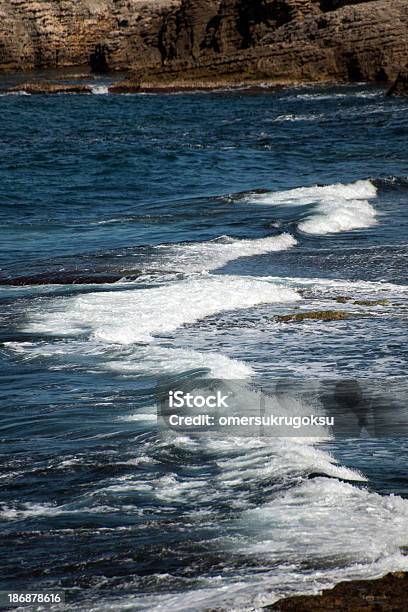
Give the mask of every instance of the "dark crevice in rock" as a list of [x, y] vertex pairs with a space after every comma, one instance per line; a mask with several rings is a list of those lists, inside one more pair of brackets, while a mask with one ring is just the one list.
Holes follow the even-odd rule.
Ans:
[[358, 56], [354, 55], [347, 58], [347, 68], [348, 80], [351, 82], [359, 82], [364, 80], [363, 74]]
[[276, 29], [285, 24], [290, 22], [293, 17], [293, 7], [285, 0], [256, 0], [255, 2], [251, 0], [246, 0], [239, 3], [239, 16], [237, 26], [242, 38], [242, 48], [247, 48], [257, 43], [269, 32]]
[[356, 4], [360, 4], [372, 1], [373, 0], [320, 0], [320, 8], [323, 12], [327, 12], [334, 11], [345, 6], [355, 5]]
[[91, 71], [97, 74], [106, 74], [109, 70], [107, 58], [107, 50], [105, 46], [101, 44], [97, 44], [94, 50], [91, 54], [89, 59], [90, 63]]

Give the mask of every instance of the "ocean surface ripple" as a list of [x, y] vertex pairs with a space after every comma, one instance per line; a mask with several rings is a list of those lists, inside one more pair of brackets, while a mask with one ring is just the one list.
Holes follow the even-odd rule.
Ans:
[[[249, 402], [253, 383], [275, 385], [278, 380], [306, 381], [317, 389], [320, 381], [352, 378], [395, 389], [389, 408], [393, 415], [403, 414], [407, 357], [406, 326], [408, 309], [407, 260], [407, 101], [386, 98], [376, 86], [309, 87], [276, 91], [110, 96], [102, 82], [90, 96], [1, 96], [0, 233], [0, 309], [2, 409], [0, 589], [68, 589], [66, 610], [254, 610], [294, 592], [311, 592], [346, 578], [379, 576], [391, 570], [408, 569], [408, 486], [405, 467], [407, 439], [392, 436], [352, 439], [242, 437], [230, 435], [202, 436], [167, 430], [156, 416], [156, 386], [208, 378], [244, 381], [242, 404]], [[350, 315], [336, 322], [306, 319], [290, 325], [279, 318], [288, 314], [338, 310]], [[285, 406], [288, 414], [320, 407], [318, 390], [306, 405], [296, 398]]]

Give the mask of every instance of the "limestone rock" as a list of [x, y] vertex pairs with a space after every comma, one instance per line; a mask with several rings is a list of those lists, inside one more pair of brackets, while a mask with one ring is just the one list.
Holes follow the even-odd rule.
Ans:
[[140, 90], [140, 81], [136, 79], [125, 79], [127, 80], [120, 81], [113, 84], [108, 88], [109, 93], [118, 94], [129, 94], [138, 93]]
[[105, 68], [120, 69], [130, 67], [136, 59], [144, 66], [161, 65], [161, 56], [158, 44], [158, 38], [165, 14], [179, 5], [181, 0], [0, 0], [0, 71], [12, 71], [42, 68], [61, 68], [71, 66], [90, 65], [91, 55], [97, 58], [99, 52], [102, 48], [106, 63]]
[[387, 92], [387, 96], [393, 96], [391, 95], [402, 96], [408, 96], [408, 66], [406, 68], [400, 71], [395, 81], [392, 85]]
[[[329, 81], [393, 80], [408, 61], [408, 5], [406, 0], [0, 0], [0, 71], [87, 65], [100, 72], [111, 70], [127, 70], [138, 73], [145, 85], [162, 87], [198, 84], [207, 85], [268, 82], [281, 83]], [[402, 91], [403, 72], [395, 92]]]
[[24, 83], [9, 89], [6, 91], [13, 92], [25, 92], [32, 95], [51, 94], [91, 94], [92, 90], [89, 85], [81, 84], [58, 84], [46, 82], [37, 82], [33, 83]]
[[336, 302], [344, 304], [349, 303], [356, 305], [365, 306], [385, 306], [390, 304], [389, 299], [383, 298], [372, 300], [358, 299], [360, 300], [353, 300], [353, 298], [348, 296], [336, 296]]
[[163, 66], [145, 78], [173, 81], [189, 76], [193, 79], [219, 77], [227, 82], [276, 81], [281, 82], [386, 80], [394, 78], [408, 57], [408, 6], [404, 0], [345, 1], [328, 3], [321, 0], [204, 0], [183, 0], [180, 7], [168, 17], [160, 37], [163, 60]]
[[342, 311], [335, 311], [331, 310], [329, 311], [307, 311], [299, 313], [295, 313], [286, 315], [281, 315], [277, 317], [277, 321], [282, 322], [298, 322], [306, 320], [311, 320], [332, 321], [343, 320], [349, 318], [351, 313], [346, 312]]

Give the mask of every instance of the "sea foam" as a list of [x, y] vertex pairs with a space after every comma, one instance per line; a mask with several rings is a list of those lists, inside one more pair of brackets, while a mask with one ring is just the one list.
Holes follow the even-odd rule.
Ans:
[[[389, 568], [393, 570], [392, 557], [399, 553], [401, 544], [408, 543], [400, 536], [408, 530], [408, 502], [398, 496], [384, 496], [336, 479], [316, 478], [304, 482], [268, 503], [261, 505], [257, 508], [244, 512], [240, 518], [248, 538], [244, 544], [246, 554], [260, 555], [264, 558], [284, 558], [289, 562], [296, 563], [307, 556], [320, 560], [320, 567], [329, 567], [334, 562], [339, 566], [368, 566], [391, 557]], [[276, 532], [285, 531], [285, 539], [276, 538]], [[404, 567], [408, 569], [407, 559]]]
[[[171, 246], [165, 245], [157, 247], [157, 265], [162, 266], [165, 262], [180, 271], [189, 272], [197, 272], [214, 270], [221, 267], [227, 263], [242, 257], [248, 257], [286, 250], [296, 246], [297, 240], [290, 234], [284, 233], [279, 235], [250, 240], [233, 238], [228, 236], [221, 236], [213, 240], [203, 242], [189, 243]], [[150, 264], [154, 266], [154, 261]]]
[[276, 205], [314, 205], [310, 214], [297, 224], [300, 231], [310, 234], [327, 234], [373, 227], [377, 222], [375, 209], [368, 200], [375, 198], [378, 190], [370, 180], [361, 180], [350, 184], [336, 184], [325, 186], [303, 187], [290, 190], [259, 195], [252, 195], [250, 200], [257, 204]]
[[108, 87], [105, 85], [91, 85], [92, 93], [95, 95], [105, 95], [109, 93]]
[[106, 367], [125, 376], [143, 374], [147, 371], [151, 374], [170, 374], [192, 370], [201, 370], [203, 374], [219, 378], [232, 379], [246, 379], [254, 373], [251, 367], [242, 361], [230, 358], [224, 355], [210, 351], [202, 352], [193, 349], [173, 348], [151, 345], [147, 348], [141, 347], [128, 359], [121, 358], [116, 361], [107, 362]]
[[264, 303], [292, 302], [300, 299], [299, 294], [294, 290], [264, 280], [235, 276], [200, 276], [175, 283], [149, 289], [136, 289], [131, 291], [90, 293], [82, 296], [54, 302], [50, 311], [40, 312], [33, 318], [28, 327], [28, 331], [61, 335], [90, 334], [93, 338], [107, 342], [125, 344], [150, 342], [155, 335], [171, 333], [185, 324], [191, 324], [206, 317], [220, 312], [251, 307]]

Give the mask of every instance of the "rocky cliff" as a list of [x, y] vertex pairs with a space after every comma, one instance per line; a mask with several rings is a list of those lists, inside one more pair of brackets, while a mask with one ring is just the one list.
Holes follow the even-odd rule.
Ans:
[[224, 74], [225, 78], [239, 74], [246, 80], [257, 79], [286, 81], [344, 80], [387, 80], [395, 77], [400, 67], [406, 64], [408, 57], [408, 3], [404, 0], [206, 0], [200, 2], [201, 11], [194, 0], [184, 0], [180, 7], [166, 17], [160, 36], [163, 62], [160, 78], [176, 79], [192, 73], [202, 78]]
[[91, 56], [94, 68], [129, 69], [145, 82], [158, 85], [184, 83], [287, 81], [352, 80], [384, 80], [393, 78], [408, 61], [408, 2], [404, 0], [41, 0], [0, 0], [0, 71], [90, 64]]
[[109, 60], [112, 68], [126, 68], [134, 62], [141, 66], [157, 65], [162, 61], [158, 45], [158, 35], [162, 27], [163, 20], [167, 14], [180, 6], [180, 0], [0, 0], [0, 71], [28, 70], [38, 68], [57, 68], [89, 64], [91, 55], [97, 45], [109, 46]]

